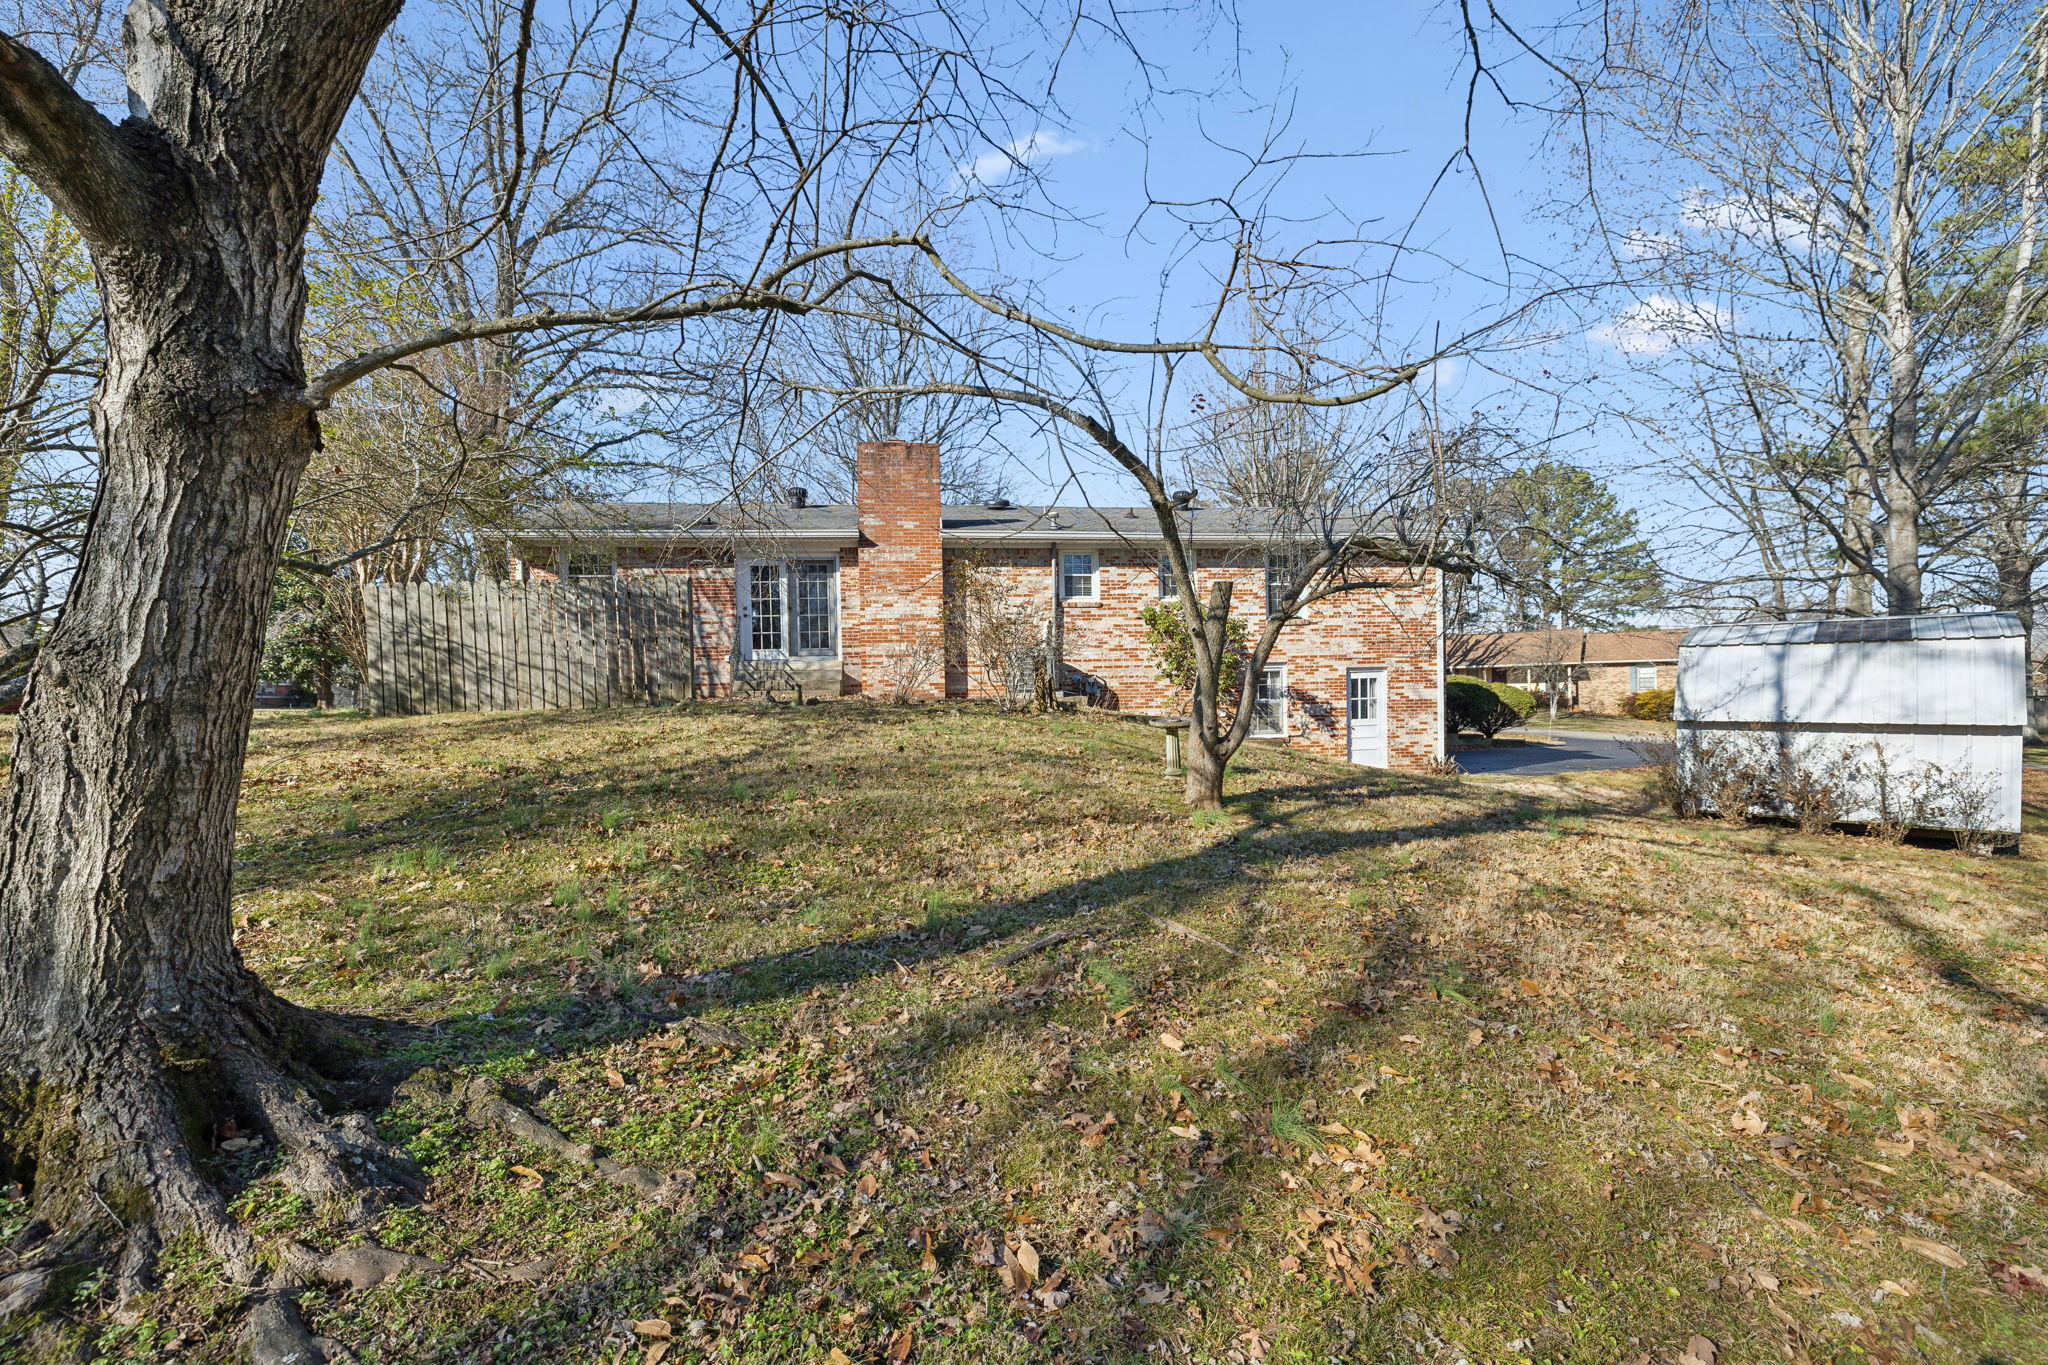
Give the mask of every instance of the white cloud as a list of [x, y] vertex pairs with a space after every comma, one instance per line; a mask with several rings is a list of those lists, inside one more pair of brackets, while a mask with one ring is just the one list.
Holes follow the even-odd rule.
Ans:
[[1453, 390], [1465, 373], [1465, 363], [1460, 357], [1448, 357], [1434, 362], [1424, 371], [1422, 378], [1428, 386], [1441, 391]]
[[1733, 312], [1710, 302], [1682, 299], [1666, 295], [1652, 295], [1586, 332], [1588, 340], [1627, 355], [1657, 356], [1669, 353], [1686, 339], [1706, 335], [1730, 326], [1734, 320]]
[[1031, 166], [1054, 156], [1069, 154], [1083, 150], [1086, 144], [1054, 130], [1041, 129], [1027, 136], [1012, 141], [1002, 148], [981, 154], [957, 168], [961, 183], [978, 182], [992, 184], [1001, 181], [1018, 168]]
[[1731, 198], [1712, 198], [1704, 188], [1696, 187], [1686, 192], [1680, 218], [1695, 231], [1716, 232], [1738, 236], [1793, 252], [1804, 252], [1814, 241], [1817, 232], [1839, 238], [1839, 216], [1826, 209], [1817, 214], [1793, 202], [1761, 203]]

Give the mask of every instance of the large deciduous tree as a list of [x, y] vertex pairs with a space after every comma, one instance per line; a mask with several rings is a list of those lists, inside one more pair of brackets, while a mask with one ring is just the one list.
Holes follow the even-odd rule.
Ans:
[[318, 442], [317, 406], [301, 361], [305, 233], [330, 145], [398, 0], [134, 6], [125, 29], [130, 116], [110, 121], [28, 45], [0, 36], [0, 149], [33, 179], [83, 235], [98, 271], [106, 327], [105, 362], [92, 413], [101, 460], [98, 494], [66, 610], [42, 651], [19, 717], [0, 877], [0, 1164], [29, 1179], [38, 1209], [54, 1222], [91, 1222], [99, 1202], [129, 1225], [196, 1226], [243, 1277], [254, 1273], [251, 1251], [192, 1155], [186, 1134], [226, 1096], [264, 1118], [292, 1152], [294, 1184], [316, 1197], [357, 1197], [404, 1184], [403, 1167], [364, 1123], [331, 1124], [289, 1071], [307, 1022], [257, 982], [234, 952], [229, 909], [233, 823], [249, 702], [280, 541], [298, 478]]
[[[451, 311], [438, 325], [377, 335], [310, 375], [305, 359], [307, 233], [337, 133], [401, 0], [136, 0], [121, 32], [127, 115], [111, 118], [21, 36], [0, 33], [0, 149], [75, 226], [96, 267], [106, 340], [91, 419], [100, 463], [96, 497], [65, 611], [38, 658], [18, 722], [0, 855], [0, 1182], [21, 1182], [56, 1236], [0, 1287], [9, 1309], [32, 1300], [81, 1249], [68, 1233], [124, 1235], [123, 1289], [143, 1283], [163, 1231], [196, 1230], [241, 1282], [260, 1280], [262, 1259], [211, 1179], [193, 1140], [229, 1114], [277, 1140], [287, 1184], [317, 1199], [367, 1209], [408, 1189], [408, 1167], [359, 1114], [336, 1119], [323, 1110], [317, 1073], [339, 1055], [328, 1023], [269, 992], [236, 954], [230, 909], [234, 816], [256, 671], [281, 547], [326, 406], [358, 380], [451, 348], [461, 366], [507, 380], [470, 407], [518, 423], [524, 375], [505, 375], [503, 339], [584, 333], [625, 347], [724, 315], [807, 313], [850, 284], [858, 252], [923, 241], [918, 177], [1007, 140], [1007, 120], [1039, 117], [1022, 57], [993, 77], [1007, 34], [948, 10], [906, 14], [737, 4], [729, 27], [710, 3], [661, 14], [637, 4], [483, 6], [502, 42], [488, 73], [506, 164], [478, 172], [485, 188], [385, 216], [417, 252], [391, 268]], [[599, 212], [635, 196], [604, 197], [554, 125], [522, 121], [528, 85], [563, 77], [548, 21], [605, 46], [578, 69], [645, 73], [631, 47], [644, 37], [692, 63], [669, 73], [676, 93], [661, 133], [629, 124], [648, 104], [586, 82], [573, 112], [603, 151], [607, 129], [628, 131], [639, 162], [598, 174], [643, 187], [665, 176], [658, 215]], [[450, 266], [480, 239], [491, 268]], [[574, 217], [569, 241], [529, 215]], [[525, 348], [522, 364], [559, 360], [543, 346]], [[1088, 23], [1080, 1], [1059, 25]], [[656, 218], [681, 235], [646, 236]]]
[[[1582, 76], [1583, 112], [1602, 126], [1595, 219], [1636, 284], [1635, 301], [1591, 335], [1670, 383], [1668, 404], [1625, 399], [1671, 438], [1674, 468], [1722, 512], [1723, 543], [1746, 546], [1728, 576], [1766, 587], [1756, 605], [1765, 609], [1920, 612], [1934, 594], [1942, 507], [1980, 477], [1974, 430], [2002, 393], [2048, 293], [2039, 269], [2048, 201], [2048, 21], [2036, 6], [1945, 0], [1714, 0], [1692, 6], [1612, 6]], [[1969, 178], [1955, 172], [2003, 128], [2011, 128], [1999, 213], [1971, 212]]]

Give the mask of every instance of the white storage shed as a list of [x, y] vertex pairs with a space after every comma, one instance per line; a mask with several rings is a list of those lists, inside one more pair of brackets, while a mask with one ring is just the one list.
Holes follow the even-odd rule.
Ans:
[[[1917, 799], [1912, 824], [2016, 835], [2020, 830], [2023, 739], [2026, 716], [2027, 641], [2015, 613], [1979, 613], [1715, 625], [1692, 629], [1681, 643], [1674, 713], [1681, 749], [1717, 741], [1766, 747], [1839, 777], [1852, 797], [1841, 818], [1850, 822], [1879, 819], [1885, 804]], [[1953, 813], [1969, 809], [1967, 825]]]

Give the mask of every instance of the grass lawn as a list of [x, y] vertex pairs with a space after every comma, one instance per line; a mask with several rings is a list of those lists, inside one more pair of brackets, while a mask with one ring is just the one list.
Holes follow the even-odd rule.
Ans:
[[[244, 806], [238, 909], [241, 948], [292, 999], [400, 1023], [383, 1045], [412, 1066], [495, 1076], [567, 1134], [683, 1180], [656, 1202], [461, 1118], [416, 1085], [377, 1117], [432, 1173], [426, 1205], [386, 1214], [375, 1240], [450, 1264], [446, 1273], [304, 1299], [310, 1322], [372, 1362], [842, 1362], [1174, 1361], [1681, 1362], [1776, 1362], [2041, 1362], [2046, 1348], [2048, 1239], [2048, 945], [2040, 773], [2029, 773], [2032, 831], [2019, 858], [1673, 819], [1646, 809], [1637, 773], [1501, 785], [1362, 772], [1277, 749], [1247, 753], [1229, 814], [1191, 820], [1160, 776], [1157, 733], [1101, 715], [1018, 718], [970, 708], [844, 705], [402, 719], [259, 717]], [[213, 1267], [185, 1247], [137, 1322], [104, 1331], [99, 1360], [230, 1360], [237, 1323]], [[332, 1248], [354, 1237], [266, 1181], [262, 1147], [221, 1154], [244, 1188], [237, 1207], [264, 1232]], [[753, 1045], [736, 1051], [693, 1041], [685, 1016], [737, 1028]], [[43, 1352], [50, 1336], [19, 1324], [0, 1351]]]
[[1561, 712], [1554, 722], [1550, 719], [1547, 709], [1540, 706], [1526, 723], [1530, 727], [1627, 736], [1659, 736], [1669, 738], [1676, 732], [1672, 722], [1649, 721], [1584, 712]]

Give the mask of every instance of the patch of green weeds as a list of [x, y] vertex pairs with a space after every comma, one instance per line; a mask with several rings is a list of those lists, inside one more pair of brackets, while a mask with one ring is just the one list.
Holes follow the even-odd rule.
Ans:
[[1442, 965], [1428, 977], [1429, 988], [1440, 999], [1449, 1000], [1469, 1007], [1474, 1001], [1463, 966], [1454, 961]]
[[1299, 1102], [1291, 1102], [1275, 1107], [1272, 1112], [1269, 1127], [1274, 1137], [1314, 1151], [1320, 1147], [1321, 1137], [1303, 1115]]
[[429, 876], [453, 869], [457, 862], [446, 850], [437, 845], [423, 845], [418, 847], [395, 850], [384, 857], [379, 864], [379, 870], [394, 876]]
[[1085, 970], [1088, 977], [1104, 989], [1105, 1003], [1111, 1010], [1120, 1010], [1134, 1004], [1136, 997], [1135, 987], [1130, 976], [1114, 964], [1104, 959], [1092, 959], [1087, 964]]

